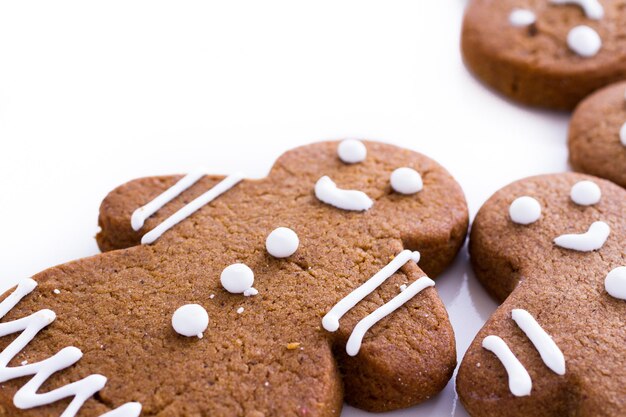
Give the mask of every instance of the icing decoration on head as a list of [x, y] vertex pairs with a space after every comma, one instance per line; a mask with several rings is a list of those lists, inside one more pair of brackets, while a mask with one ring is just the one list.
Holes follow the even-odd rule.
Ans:
[[587, 206], [596, 204], [600, 201], [601, 197], [601, 191], [598, 185], [592, 181], [587, 180], [583, 180], [576, 183], [571, 189], [570, 195], [573, 202], [579, 205]]
[[[237, 173], [227, 177], [215, 186], [180, 209], [142, 237], [141, 244], [150, 244], [157, 240], [161, 235], [225, 192], [240, 182], [244, 178], [243, 174]], [[161, 199], [169, 201], [176, 196], [170, 198], [170, 194], [178, 193], [176, 195], [180, 194], [183, 190], [176, 188], [180, 182], [162, 194], [167, 196]], [[191, 178], [183, 183], [179, 188], [186, 187], [186, 189], [202, 177], [194, 174]], [[158, 208], [156, 203], [153, 208], [149, 202], [145, 207], [148, 206], [150, 211], [157, 212]], [[172, 188], [176, 189], [170, 193], [169, 192]], [[139, 219], [135, 222], [139, 225]], [[148, 209], [143, 210], [148, 213]], [[188, 183], [195, 179], [192, 183]]]
[[626, 121], [622, 126], [619, 133], [621, 144], [622, 142], [622, 145], [626, 146]]
[[509, 215], [512, 221], [515, 223], [523, 225], [528, 225], [537, 221], [541, 216], [541, 205], [535, 198], [528, 196], [522, 196], [514, 200], [509, 207]]
[[280, 227], [273, 230], [268, 236], [266, 240], [266, 248], [269, 254], [277, 258], [285, 258], [294, 254], [298, 248], [299, 244], [299, 239], [297, 234], [291, 229], [284, 227]]
[[315, 194], [318, 199], [324, 203], [331, 205], [340, 209], [354, 211], [365, 211], [372, 207], [373, 202], [366, 194], [361, 191], [355, 190], [345, 190], [338, 188], [334, 182], [327, 176], [324, 176], [319, 179], [315, 185]]
[[[80, 380], [45, 393], [38, 393], [42, 385], [55, 373], [72, 366], [80, 360], [83, 354], [80, 349], [73, 347], [64, 348], [54, 355], [44, 360], [16, 367], [8, 367], [9, 363], [35, 338], [38, 333], [51, 324], [56, 318], [56, 314], [52, 310], [44, 309], [23, 318], [0, 324], [0, 337], [22, 332], [0, 354], [0, 383], [23, 377], [34, 376], [17, 391], [13, 399], [14, 405], [20, 409], [29, 409], [54, 403], [67, 398], [73, 398], [63, 413], [61, 417], [75, 417], [87, 400], [103, 388], [106, 384], [108, 378], [97, 374], [90, 375]], [[24, 279], [18, 283], [17, 287], [10, 295], [0, 302], [0, 319], [12, 310], [22, 299], [35, 290], [37, 283], [31, 279]], [[108, 417], [118, 417], [124, 411], [128, 417], [138, 417], [142, 405], [138, 403], [128, 403], [104, 415]]]
[[366, 159], [367, 154], [367, 150], [365, 144], [359, 140], [353, 139], [347, 139], [340, 142], [338, 146], [337, 151], [339, 157], [344, 163], [349, 164], [353, 164], [357, 163], [362, 162]]
[[521, 309], [512, 309], [512, 318], [520, 328], [527, 336], [531, 341], [539, 353], [545, 365], [558, 375], [564, 375], [566, 371], [565, 359], [563, 354], [551, 337], [545, 331], [528, 311]]
[[523, 27], [531, 25], [535, 23], [536, 19], [536, 15], [532, 11], [527, 9], [516, 8], [511, 11], [509, 17], [509, 21], [513, 26], [518, 27]]
[[574, 4], [580, 6], [585, 14], [587, 18], [594, 20], [601, 20], [604, 16], [604, 9], [601, 3], [597, 0], [550, 0], [551, 4], [560, 5]]
[[532, 388], [532, 381], [530, 376], [527, 371], [510, 349], [504, 340], [497, 336], [493, 335], [489, 335], [484, 338], [482, 344], [483, 348], [493, 352], [503, 365], [507, 372], [509, 380], [509, 388], [512, 394], [518, 397], [530, 395]]
[[605, 289], [612, 297], [617, 298], [622, 300], [626, 300], [626, 267], [622, 266], [614, 269], [606, 276], [605, 281]]
[[594, 56], [598, 53], [602, 46], [602, 41], [598, 33], [592, 28], [586, 25], [580, 25], [571, 29], [567, 36], [567, 44], [572, 51], [584, 58], [589, 58]]
[[554, 243], [562, 248], [585, 252], [598, 250], [603, 246], [610, 234], [610, 227], [605, 222], [597, 221], [592, 223], [587, 232], [580, 234], [564, 234], [554, 239]]
[[203, 338], [203, 332], [207, 329], [209, 321], [209, 316], [206, 310], [201, 306], [197, 304], [187, 304], [177, 309], [172, 316], [172, 326], [178, 334], [188, 337], [194, 337]]
[[395, 170], [391, 173], [390, 181], [392, 189], [398, 193], [408, 195], [417, 193], [423, 189], [423, 182], [420, 174], [414, 169], [407, 167], [403, 167]]
[[220, 279], [222, 286], [229, 292], [234, 294], [255, 295], [259, 292], [251, 286], [254, 284], [254, 272], [246, 265], [241, 263], [237, 263], [228, 266], [222, 271]]

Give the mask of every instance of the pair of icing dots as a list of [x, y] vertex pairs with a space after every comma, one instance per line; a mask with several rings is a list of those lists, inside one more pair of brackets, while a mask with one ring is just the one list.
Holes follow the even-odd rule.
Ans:
[[[413, 252], [405, 249], [384, 267], [364, 283], [342, 299], [322, 318], [322, 327], [329, 332], [335, 332], [339, 327], [339, 320], [352, 308], [399, 270], [407, 261], [419, 262], [420, 258], [419, 252]], [[352, 332], [346, 345], [346, 351], [349, 356], [356, 356], [360, 350], [364, 336], [369, 329], [385, 317], [395, 311], [420, 292], [429, 287], [436, 285], [429, 277], [421, 277], [403, 289], [393, 298], [357, 323]]]
[[[536, 320], [528, 311], [521, 309], [513, 309], [511, 315], [516, 324], [525, 334], [539, 353], [542, 360], [546, 366], [556, 374], [561, 376], [566, 373], [566, 368], [564, 355], [548, 333], [544, 330]], [[496, 355], [507, 371], [509, 381], [509, 388], [512, 394], [516, 396], [526, 396], [530, 395], [532, 388], [532, 381], [530, 376], [525, 368], [517, 358], [503, 339], [498, 336], [490, 335], [483, 339], [482, 346]]]
[[[329, 176], [323, 176], [315, 183], [315, 195], [320, 201], [338, 208], [349, 211], [366, 211], [372, 207], [373, 203], [372, 199], [364, 192], [357, 190], [352, 190], [340, 189]], [[409, 195], [417, 193], [423, 189], [423, 181], [421, 175], [415, 169], [408, 167], [402, 167], [393, 171], [390, 177], [391, 186], [394, 191], [400, 194]], [[338, 145], [337, 152], [340, 159], [347, 164], [352, 164], [363, 162], [366, 158], [367, 154], [367, 150], [363, 142], [353, 139], [346, 139]]]
[[[518, 224], [527, 225], [534, 223], [541, 217], [541, 205], [535, 198], [528, 196], [523, 196], [514, 200], [509, 207], [509, 214], [512, 221]], [[601, 189], [596, 183], [586, 180], [577, 182], [571, 189], [570, 198], [575, 204], [583, 206], [588, 206], [597, 204], [601, 198]]]
[[[602, 41], [598, 33], [592, 27], [585, 25], [580, 25], [571, 29], [568, 34], [566, 39], [568, 47], [579, 56], [587, 58], [595, 56], [602, 47]], [[604, 14], [604, 9], [598, 0], [550, 0], [551, 3], [556, 5], [573, 4], [580, 6], [583, 10], [587, 18], [594, 20], [599, 20], [603, 18]], [[536, 20], [536, 14], [530, 10], [517, 8], [512, 10], [509, 16], [509, 21], [512, 26], [519, 27], [529, 26], [535, 24]]]
[[[14, 405], [18, 408], [24, 410], [51, 404], [64, 399], [71, 399], [62, 415], [64, 417], [75, 417], [87, 400], [105, 387], [107, 380], [105, 376], [97, 374], [88, 375], [84, 378], [43, 394], [38, 393], [50, 376], [77, 363], [84, 356], [81, 350], [73, 346], [65, 347], [52, 356], [38, 362], [23, 361], [21, 366], [9, 367], [9, 363], [35, 338], [37, 334], [56, 320], [56, 314], [48, 309], [44, 309], [22, 318], [10, 322], [0, 323], [0, 335], [21, 334], [0, 352], [0, 379], [4, 382], [23, 377], [32, 376], [32, 378], [16, 392], [13, 398]], [[37, 283], [31, 279], [26, 279], [19, 282], [15, 290], [0, 302], [0, 320], [12, 310], [22, 299], [35, 290]], [[143, 406], [137, 402], [129, 402], [113, 410], [103, 414], [99, 417], [139, 417]]]

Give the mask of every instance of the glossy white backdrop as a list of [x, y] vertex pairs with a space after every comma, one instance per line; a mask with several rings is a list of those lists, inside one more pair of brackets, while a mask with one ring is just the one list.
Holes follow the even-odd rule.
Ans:
[[[567, 115], [528, 110], [512, 104], [486, 90], [463, 69], [458, 44], [464, 0], [416, 1], [369, 1], [365, 0], [184, 2], [140, 1], [79, 2], [0, 2], [0, 290], [47, 267], [98, 252], [94, 239], [99, 202], [111, 188], [135, 177], [188, 171], [191, 167], [204, 166], [208, 172], [224, 174], [240, 170], [257, 177], [265, 175], [277, 155], [294, 146], [322, 139], [362, 137], [386, 141], [423, 152], [444, 164], [464, 187], [472, 215], [496, 189], [520, 177], [567, 169], [565, 142]], [[457, 335], [459, 359], [495, 306], [473, 278], [465, 251], [436, 284], [447, 306]], [[422, 406], [389, 414], [395, 416], [468, 416], [456, 400], [452, 381], [443, 393]], [[367, 414], [347, 407], [343, 416], [355, 417]]]

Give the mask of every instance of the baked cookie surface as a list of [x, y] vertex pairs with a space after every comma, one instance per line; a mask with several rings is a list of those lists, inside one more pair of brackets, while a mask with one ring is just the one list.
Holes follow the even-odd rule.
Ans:
[[626, 77], [626, 1], [622, 0], [471, 0], [467, 7], [462, 30], [462, 51], [465, 63], [474, 74], [489, 86], [513, 100], [527, 105], [569, 110], [574, 108], [578, 102], [595, 90]]
[[[457, 183], [439, 164], [415, 152], [373, 142], [365, 142], [367, 157], [350, 148], [340, 158], [336, 141], [295, 148], [279, 158], [266, 179], [242, 181], [240, 177], [201, 176], [142, 223], [133, 216], [184, 178], [175, 176], [145, 178], [126, 183], [110, 193], [101, 205], [99, 244], [106, 253], [46, 270], [32, 278], [39, 284], [3, 316], [0, 327], [47, 308], [57, 315], [11, 358], [9, 368], [24, 369], [21, 364], [38, 364], [70, 345], [83, 351], [80, 360], [45, 379], [40, 391], [45, 393], [94, 374], [105, 375], [108, 381], [94, 396], [86, 395], [78, 416], [96, 416], [129, 402], [138, 402], [144, 416], [339, 416], [344, 399], [357, 407], [380, 412], [419, 403], [438, 393], [451, 377], [456, 361], [454, 335], [444, 307], [432, 285], [414, 286], [429, 281], [424, 275], [436, 276], [451, 262], [463, 242], [467, 230], [468, 216], [464, 196]], [[0, 391], [0, 416], [58, 416], [67, 408], [72, 396], [34, 408], [17, 409], [13, 401], [32, 376], [6, 379]], [[338, 329], [327, 330], [326, 316], [347, 296], [382, 271], [390, 278], [338, 316]], [[242, 294], [225, 272], [231, 265], [245, 265], [254, 273], [254, 293]], [[165, 230], [161, 228], [180, 210], [217, 189], [209, 203]], [[362, 331], [364, 320], [395, 300], [403, 301]], [[191, 305], [208, 313], [208, 324], [202, 323], [201, 314], [188, 316], [180, 307]], [[278, 233], [278, 241], [269, 238], [280, 227], [294, 231], [298, 240], [293, 253], [293, 235]], [[13, 336], [0, 337], [0, 352], [10, 352]], [[415, 250], [421, 251], [420, 268], [416, 264]], [[394, 172], [399, 167], [410, 167], [410, 171]]]
[[581, 102], [575, 110], [570, 123], [568, 136], [569, 158], [572, 165], [575, 170], [610, 180], [626, 188], [626, 82], [620, 82], [604, 88], [593, 94]]
[[472, 416], [490, 417], [623, 416], [626, 409], [626, 255], [626, 191], [611, 182], [582, 174], [565, 173], [527, 178], [509, 185], [494, 194], [480, 210], [473, 225], [470, 240], [471, 260], [477, 277], [489, 292], [502, 303], [478, 334], [463, 359], [457, 376], [457, 388], [461, 401]]

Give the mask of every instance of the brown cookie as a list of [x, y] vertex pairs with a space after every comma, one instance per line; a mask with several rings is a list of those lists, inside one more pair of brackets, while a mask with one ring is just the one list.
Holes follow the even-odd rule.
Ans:
[[626, 82], [620, 82], [607, 87], [593, 94], [580, 103], [575, 110], [570, 123], [568, 141], [570, 162], [575, 170], [608, 179], [626, 188]]
[[463, 404], [472, 416], [491, 417], [623, 416], [626, 409], [626, 257], [626, 191], [610, 182], [581, 174], [565, 173], [527, 178], [504, 187], [489, 199], [480, 210], [473, 225], [470, 240], [471, 260], [478, 279], [494, 297], [503, 302], [481, 330], [466, 353], [458, 372], [457, 389]]
[[[10, 360], [13, 374], [31, 375], [40, 362], [71, 345], [81, 349], [84, 356], [67, 369], [44, 378], [43, 393], [97, 373], [109, 378], [103, 387], [79, 386], [85, 396], [77, 401], [81, 416], [95, 416], [133, 400], [141, 404], [143, 416], [339, 416], [344, 399], [357, 407], [379, 412], [418, 404], [441, 391], [452, 374], [456, 360], [454, 335], [443, 305], [425, 272], [435, 277], [450, 263], [464, 241], [469, 214], [459, 185], [439, 164], [417, 153], [381, 143], [351, 141], [340, 144], [341, 162], [336, 141], [295, 148], [279, 158], [266, 179], [239, 181], [242, 177], [190, 176], [151, 177], [132, 181], [111, 192], [101, 205], [99, 244], [106, 253], [46, 270], [33, 278], [40, 284], [33, 290], [33, 281], [25, 280], [18, 289], [25, 297], [11, 309], [6, 299], [0, 307], [0, 317], [10, 309], [0, 324], [0, 358]], [[58, 416], [70, 403], [65, 399], [25, 411], [15, 407], [33, 406], [32, 397], [23, 391], [30, 378], [8, 378], [1, 367], [0, 416]], [[55, 312], [58, 318], [50, 324], [50, 313], [37, 313], [43, 328], [12, 358], [8, 326], [44, 308]], [[170, 216], [211, 200], [173, 226]], [[354, 292], [361, 284], [390, 275], [388, 280], [373, 284], [370, 295]], [[177, 184], [189, 186], [183, 193], [162, 194]], [[128, 416], [133, 404], [114, 417]], [[337, 305], [345, 296], [354, 303]], [[170, 199], [154, 206], [148, 202]], [[383, 304], [394, 312], [378, 310]], [[26, 360], [31, 368], [20, 366]]]
[[465, 63], [474, 74], [492, 88], [514, 100], [527, 105], [569, 110], [574, 108], [578, 102], [595, 90], [611, 83], [626, 78], [626, 0], [471, 0], [467, 8], [462, 29], [462, 50]]

